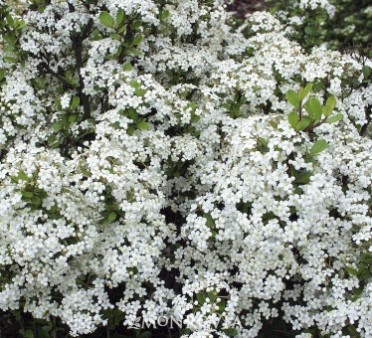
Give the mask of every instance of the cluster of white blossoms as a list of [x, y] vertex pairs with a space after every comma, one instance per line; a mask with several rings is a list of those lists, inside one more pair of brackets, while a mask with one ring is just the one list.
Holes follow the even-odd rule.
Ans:
[[[221, 0], [174, 0], [170, 1], [132, 0], [52, 1], [24, 1], [17, 8], [0, 1], [0, 227], [0, 310], [19, 309], [30, 313], [36, 318], [58, 317], [69, 326], [73, 336], [90, 333], [107, 324], [107, 312], [120, 309], [123, 325], [132, 326], [138, 316], [153, 323], [161, 316], [175, 315], [191, 332], [182, 337], [255, 337], [272, 318], [279, 318], [306, 337], [305, 330], [316, 330], [333, 338], [349, 337], [344, 331], [351, 326], [362, 337], [372, 337], [370, 269], [372, 234], [371, 190], [372, 186], [372, 141], [361, 132], [371, 118], [366, 114], [372, 105], [371, 86], [352, 89], [348, 79], [358, 79], [363, 65], [349, 56], [319, 48], [309, 54], [289, 38], [277, 19], [267, 12], [252, 13], [239, 28]], [[322, 123], [314, 129], [295, 130], [286, 117], [293, 109], [285, 97], [288, 90], [298, 90], [309, 82], [313, 82], [313, 96], [322, 102], [332, 95], [337, 99], [335, 110], [344, 120], [332, 124]], [[322, 6], [331, 11], [327, 1], [299, 1], [301, 8]], [[320, 141], [329, 145], [317, 152]]]
[[296, 5], [300, 8], [304, 10], [309, 9], [314, 10], [318, 8], [321, 8], [326, 10], [328, 14], [332, 17], [335, 13], [335, 6], [327, 0], [300, 0]]

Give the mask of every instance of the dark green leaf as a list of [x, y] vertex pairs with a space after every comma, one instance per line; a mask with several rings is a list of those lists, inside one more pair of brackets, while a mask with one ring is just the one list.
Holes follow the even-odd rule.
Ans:
[[142, 332], [139, 336], [139, 338], [150, 338], [152, 334], [151, 333], [150, 331], [144, 331], [146, 332]]
[[205, 301], [206, 298], [204, 293], [202, 292], [198, 293], [196, 296], [197, 300], [201, 306], [202, 305], [203, 305]]
[[360, 335], [353, 325], [348, 325], [347, 330], [348, 328], [348, 331], [351, 336], [351, 338], [359, 338], [360, 336]]
[[133, 135], [136, 129], [134, 125], [132, 124], [128, 126], [127, 130], [127, 134], [129, 135]]
[[130, 118], [134, 121], [137, 121], [138, 119], [138, 113], [133, 109], [129, 109], [127, 113], [129, 118]]
[[52, 127], [55, 132], [56, 132], [60, 131], [63, 127], [63, 124], [61, 122], [57, 122], [53, 124]]
[[34, 193], [29, 191], [24, 191], [23, 193], [22, 191], [22, 196], [26, 198], [32, 198], [34, 195]]
[[34, 338], [34, 335], [32, 330], [28, 329], [29, 330], [21, 330], [20, 332], [23, 338]]
[[142, 25], [142, 21], [140, 20], [136, 20], [138, 21], [134, 21], [133, 25], [133, 29], [135, 30], [139, 30], [139, 29]]
[[131, 46], [137, 46], [141, 44], [144, 39], [143, 35], [141, 34], [137, 34], [134, 38], [131, 43]]
[[0, 69], [0, 83], [5, 77], [5, 73], [4, 69]]
[[6, 20], [10, 27], [11, 26], [12, 28], [16, 28], [15, 22], [13, 18], [9, 14], [6, 16]]
[[364, 77], [364, 78], [368, 78], [372, 73], [372, 68], [368, 66], [363, 66], [362, 70]]
[[121, 26], [117, 32], [118, 34], [122, 35], [126, 32], [127, 28], [127, 25], [125, 24]]
[[210, 229], [214, 228], [215, 224], [215, 222], [211, 215], [209, 213], [205, 213], [204, 216], [206, 220], [206, 224], [208, 228], [209, 227]]
[[234, 328], [231, 328], [223, 330], [227, 336], [232, 337], [234, 337], [238, 335], [238, 331]]
[[68, 116], [68, 119], [67, 119], [70, 124], [71, 124], [77, 121], [78, 116], [76, 115], [72, 115]]
[[308, 184], [310, 182], [310, 178], [312, 175], [312, 173], [310, 172], [304, 172], [306, 173], [302, 173], [297, 176], [296, 175], [295, 183], [300, 184]]
[[41, 203], [41, 198], [38, 196], [33, 196], [31, 200], [32, 204], [36, 205], [40, 205]]

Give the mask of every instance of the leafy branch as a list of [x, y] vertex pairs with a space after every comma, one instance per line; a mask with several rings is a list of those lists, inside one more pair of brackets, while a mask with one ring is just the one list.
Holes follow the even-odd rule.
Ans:
[[[326, 123], [334, 123], [339, 121], [343, 118], [343, 114], [333, 114], [334, 109], [336, 106], [336, 100], [333, 95], [327, 98], [325, 105], [322, 105], [318, 98], [311, 96], [305, 103], [305, 99], [309, 94], [313, 87], [313, 83], [308, 83], [304, 88], [300, 88], [299, 91], [289, 90], [286, 95], [288, 102], [296, 109], [288, 115], [288, 120], [291, 126], [297, 131], [311, 132], [316, 128]], [[305, 116], [305, 110], [307, 113]]]

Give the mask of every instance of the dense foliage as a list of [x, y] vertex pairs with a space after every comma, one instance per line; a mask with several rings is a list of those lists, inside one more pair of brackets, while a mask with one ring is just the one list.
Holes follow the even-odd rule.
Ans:
[[[10, 337], [168, 337], [199, 338], [216, 337], [279, 337], [282, 329], [291, 337], [371, 337], [372, 253], [372, 142], [369, 131], [372, 104], [371, 63], [367, 54], [354, 50], [352, 54], [331, 50], [331, 46], [296, 36], [296, 27], [312, 19], [276, 11], [274, 15], [264, 11], [252, 13], [243, 22], [235, 20], [222, 0], [56, 0], [0, 1], [0, 229], [0, 306], [5, 333]], [[325, 0], [297, 2], [300, 10], [321, 10], [321, 17], [337, 13], [337, 6]], [[175, 318], [183, 328], [159, 326], [159, 318]], [[369, 7], [362, 12], [369, 18]]]
[[271, 12], [276, 14], [285, 26], [292, 27], [292, 37], [301, 43], [302, 46], [308, 49], [325, 43], [329, 49], [338, 49], [343, 51], [348, 50], [358, 49], [358, 52], [367, 53], [371, 50], [372, 44], [372, 6], [369, 0], [286, 0], [282, 1], [272, 0], [264, 0], [264, 3], [269, 7]]

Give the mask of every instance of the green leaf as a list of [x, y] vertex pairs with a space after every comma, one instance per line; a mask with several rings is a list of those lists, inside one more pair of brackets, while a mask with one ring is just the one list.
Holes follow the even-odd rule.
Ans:
[[117, 32], [117, 33], [122, 35], [126, 32], [127, 28], [127, 25], [125, 24], [121, 26]]
[[133, 121], [137, 121], [138, 119], [138, 113], [133, 109], [131, 109], [127, 111], [128, 117], [132, 119]]
[[40, 197], [38, 196], [33, 196], [31, 202], [33, 203], [31, 204], [37, 205], [37, 206], [41, 204], [41, 202], [42, 202]]
[[300, 184], [308, 184], [310, 182], [310, 178], [312, 175], [312, 173], [310, 172], [303, 172], [305, 173], [300, 173], [297, 177], [296, 175], [295, 183]]
[[333, 110], [335, 107], [337, 102], [336, 101], [336, 100], [334, 96], [330, 96], [327, 100], [326, 102], [326, 106], [330, 107]]
[[190, 107], [193, 112], [196, 110], [197, 106], [195, 102], [190, 102], [188, 105], [189, 109]]
[[351, 267], [346, 267], [346, 270], [349, 275], [354, 276], [358, 276], [358, 271], [355, 269]]
[[133, 135], [136, 130], [136, 129], [135, 125], [132, 124], [128, 126], [127, 130], [127, 134], [131, 136], [132, 135]]
[[107, 218], [108, 223], [109, 222], [112, 222], [116, 220], [117, 216], [118, 215], [114, 212], [110, 212]]
[[71, 101], [70, 105], [70, 109], [73, 110], [79, 106], [80, 104], [80, 98], [76, 96], [74, 96]]
[[318, 99], [314, 97], [310, 98], [305, 107], [305, 108], [309, 115], [310, 116], [315, 120], [320, 120], [322, 113], [322, 106]]
[[306, 26], [304, 30], [306, 34], [311, 36], [312, 35], [314, 34], [314, 29], [312, 27]]
[[322, 139], [315, 142], [315, 143], [310, 150], [310, 154], [313, 156], [317, 155], [327, 148], [328, 147], [328, 143], [324, 140]]
[[135, 95], [141, 97], [143, 97], [146, 93], [147, 91], [143, 89], [139, 88], [138, 87], [135, 91]]
[[16, 25], [14, 20], [9, 14], [6, 16], [6, 20], [10, 27], [11, 26], [12, 28], [16, 28]]
[[99, 18], [100, 21], [103, 26], [110, 28], [115, 28], [115, 21], [114, 19], [108, 12], [104, 11], [100, 13]]
[[18, 59], [13, 57], [7, 57], [7, 56], [3, 58], [4, 60], [4, 61], [12, 63], [17, 63], [18, 61]]
[[362, 70], [364, 77], [364, 78], [368, 78], [372, 73], [372, 68], [368, 66], [363, 66]]
[[127, 63], [123, 66], [123, 70], [126, 71], [132, 71], [133, 70], [133, 66], [129, 63]]
[[125, 54], [128, 56], [138, 56], [142, 55], [142, 53], [139, 49], [135, 48], [128, 48], [125, 50]]
[[231, 328], [223, 330], [226, 335], [230, 337], [234, 337], [238, 335], [238, 331], [234, 328]]
[[300, 101], [298, 97], [296, 92], [292, 90], [289, 90], [286, 95], [286, 97], [289, 103], [291, 103], [294, 107], [298, 109], [300, 106]]
[[110, 36], [113, 40], [120, 41], [121, 40], [121, 36], [119, 34], [115, 33], [111, 33]]
[[265, 153], [269, 150], [268, 147], [269, 141], [261, 137], [258, 137], [257, 139], [259, 143], [259, 147], [260, 151]]
[[340, 114], [335, 115], [328, 117], [329, 118], [325, 121], [328, 123], [334, 123], [339, 121], [342, 120], [343, 116], [344, 115], [340, 113]]
[[141, 121], [137, 123], [137, 128], [141, 130], [148, 130], [150, 128], [150, 124], [149, 123], [144, 121]]
[[360, 337], [360, 335], [353, 325], [348, 325], [347, 330], [348, 328], [348, 331], [351, 336], [351, 338], [356, 338]]
[[293, 112], [289, 114], [288, 117], [289, 125], [290, 123], [291, 127], [295, 129], [296, 126], [299, 120], [299, 117], [297, 113], [295, 112]]
[[135, 22], [134, 20], [133, 26], [132, 24], [134, 30], [139, 30], [139, 29], [142, 25], [142, 21], [140, 20], [136, 20]]
[[18, 177], [20, 180], [28, 181], [29, 179], [28, 175], [22, 170], [20, 172], [19, 170]]
[[131, 46], [137, 46], [141, 44], [144, 39], [143, 35], [141, 34], [137, 34], [134, 38], [131, 43]]
[[68, 116], [67, 120], [69, 124], [70, 123], [71, 124], [77, 121], [78, 115], [72, 115]]
[[299, 120], [294, 129], [297, 131], [300, 131], [305, 129], [310, 125], [312, 121], [309, 117], [305, 116], [306, 117], [302, 117], [301, 120]]
[[3, 39], [8, 43], [11, 45], [14, 45], [17, 40], [16, 36], [12, 33], [7, 33], [3, 35]]
[[152, 334], [150, 331], [144, 331], [146, 332], [142, 332], [139, 336], [139, 338], [150, 338]]
[[352, 297], [352, 301], [355, 301], [361, 297], [363, 293], [363, 288], [357, 288], [359, 289], [355, 289], [353, 292]]
[[312, 89], [313, 85], [314, 84], [310, 83], [306, 85], [305, 88], [301, 88], [298, 95], [299, 100], [301, 101], [309, 94]]
[[206, 298], [204, 293], [201, 292], [196, 295], [197, 300], [201, 306], [202, 305], [203, 305], [205, 301]]
[[141, 87], [140, 83], [139, 83], [135, 80], [131, 80], [129, 84], [130, 84], [130, 86], [136, 89], [140, 88]]
[[195, 114], [195, 112], [192, 112], [191, 115], [191, 121], [192, 123], [196, 123], [200, 121], [200, 116]]
[[20, 332], [23, 338], [34, 338], [34, 335], [32, 330], [28, 329], [29, 330], [20, 330]]
[[33, 192], [25, 191], [23, 193], [22, 191], [22, 196], [26, 198], [31, 198], [35, 195], [34, 194]]
[[208, 297], [213, 303], [216, 302], [217, 296], [217, 292], [215, 291], [211, 291], [207, 293]]
[[161, 12], [160, 16], [160, 20], [163, 21], [164, 21], [169, 18], [170, 14], [169, 10], [165, 10]]
[[211, 229], [215, 227], [215, 222], [211, 215], [209, 213], [205, 213], [204, 216], [205, 220], [206, 218], [206, 223], [207, 227]]
[[5, 77], [5, 73], [4, 69], [0, 69], [0, 83]]
[[57, 122], [53, 124], [52, 127], [55, 132], [57, 132], [61, 130], [62, 128], [63, 130], [63, 124], [61, 122]]
[[121, 26], [124, 22], [125, 18], [125, 13], [123, 9], [119, 9], [116, 16], [116, 20], [117, 26]]
[[333, 110], [330, 106], [325, 105], [325, 106], [322, 107], [322, 112], [325, 117], [327, 117], [331, 115]]

